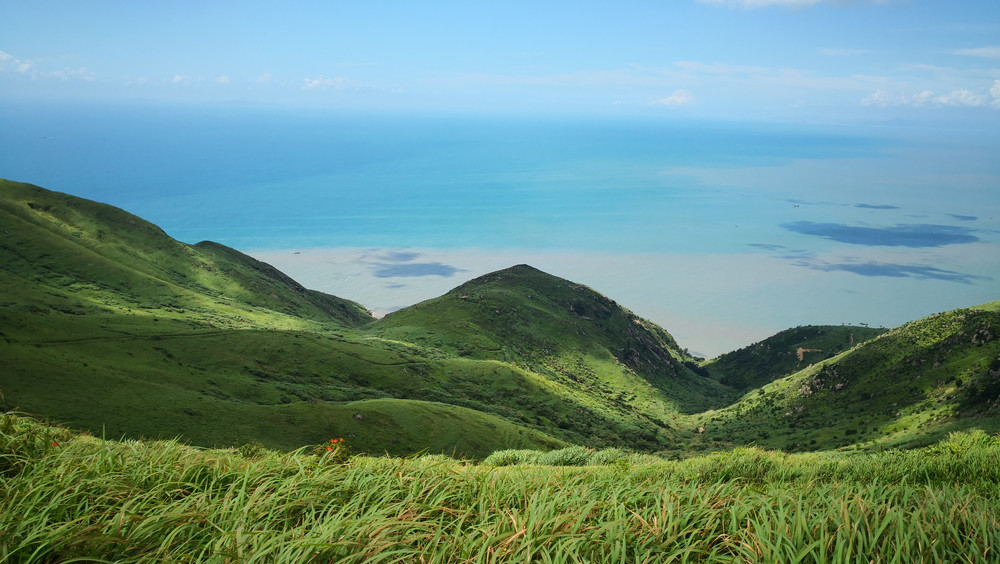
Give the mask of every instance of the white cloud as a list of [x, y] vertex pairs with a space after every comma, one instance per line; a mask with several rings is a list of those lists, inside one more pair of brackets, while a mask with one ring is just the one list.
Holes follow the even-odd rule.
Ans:
[[915, 95], [912, 98], [914, 105], [918, 106], [923, 105], [932, 101], [934, 97], [934, 93], [929, 90], [925, 90]]
[[820, 49], [820, 53], [824, 55], [833, 56], [853, 56], [865, 54], [870, 51], [863, 49], [843, 49], [845, 48], [833, 49], [826, 48], [824, 49]]
[[965, 89], [960, 89], [937, 97], [933, 100], [940, 104], [948, 106], [959, 106], [978, 107], [986, 105], [986, 96], [975, 94]]
[[1000, 59], [1000, 46], [983, 46], [985, 47], [958, 49], [951, 51], [952, 54], [990, 58], [996, 58]]
[[96, 73], [88, 70], [84, 67], [76, 69], [65, 68], [59, 71], [40, 73], [37, 76], [41, 77], [63, 79], [61, 80], [77, 79], [89, 81], [92, 81], [96, 79]]
[[878, 89], [861, 100], [861, 104], [864, 106], [872, 106], [885, 107], [897, 105], [904, 105], [905, 101], [903, 97], [893, 94], [881, 89]]
[[997, 80], [990, 90], [990, 95], [995, 99], [991, 102], [987, 95], [974, 93], [966, 89], [959, 89], [940, 95], [928, 90], [924, 90], [918, 93], [910, 95], [901, 94], [879, 89], [861, 100], [862, 106], [875, 106], [879, 107], [902, 106], [916, 107], [933, 106], [964, 107], [985, 107], [991, 105], [995, 107], [1000, 107], [1000, 80]]
[[228, 84], [230, 83], [230, 79], [227, 75], [223, 75], [216, 78], [215, 82], [219, 84]]
[[5, 72], [9, 70], [22, 74], [28, 74], [32, 67], [32, 63], [29, 61], [23, 61], [4, 51], [0, 51], [0, 72]]
[[170, 81], [170, 82], [174, 84], [178, 84], [183, 83], [189, 81], [189, 78], [183, 75], [177, 74], [176, 73]]
[[8, 53], [0, 50], [0, 73], [4, 73], [9, 71], [26, 77], [32, 80], [47, 79], [70, 80], [80, 80], [91, 81], [96, 80], [97, 76], [94, 72], [82, 67], [74, 69], [67, 67], [60, 70], [50, 71], [46, 71], [38, 70], [31, 61], [27, 61], [19, 59]]
[[270, 72], [266, 72], [261, 75], [261, 76], [257, 78], [256, 82], [261, 83], [266, 83], [270, 82], [273, 78], [272, 74]]
[[356, 86], [356, 83], [344, 77], [324, 78], [321, 74], [316, 78], [312, 79], [308, 78], [304, 79], [304, 84], [302, 88], [304, 90], [318, 89], [323, 90], [330, 88], [335, 89], [339, 89]]
[[693, 95], [690, 91], [682, 89], [678, 89], [668, 96], [655, 101], [654, 105], [676, 106], [688, 104], [694, 101]]

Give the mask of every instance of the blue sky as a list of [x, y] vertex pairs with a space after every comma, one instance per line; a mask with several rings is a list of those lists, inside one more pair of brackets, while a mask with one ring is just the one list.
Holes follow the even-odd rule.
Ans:
[[97, 100], [136, 103], [233, 104], [385, 111], [608, 115], [658, 114], [696, 118], [836, 122], [903, 121], [1000, 124], [1000, 3], [996, 0], [675, 0], [619, 2], [474, 2], [340, 2], [143, 2], [4, 0], [0, 4], [0, 100]]

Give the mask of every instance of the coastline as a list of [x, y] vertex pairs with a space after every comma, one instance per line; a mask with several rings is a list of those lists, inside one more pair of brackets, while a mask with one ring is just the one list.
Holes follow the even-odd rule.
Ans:
[[468, 280], [523, 262], [549, 273], [588, 286], [670, 332], [682, 347], [707, 358], [741, 348], [793, 326], [817, 324], [862, 324], [892, 327], [941, 310], [977, 305], [973, 303], [943, 303], [929, 299], [944, 281], [892, 278], [863, 278], [850, 272], [823, 272], [799, 266], [786, 258], [764, 253], [720, 254], [652, 253], [622, 253], [469, 248], [453, 249], [398, 247], [372, 248], [337, 247], [333, 248], [265, 249], [246, 251], [253, 257], [273, 265], [307, 287], [359, 302], [379, 316], [441, 295]]

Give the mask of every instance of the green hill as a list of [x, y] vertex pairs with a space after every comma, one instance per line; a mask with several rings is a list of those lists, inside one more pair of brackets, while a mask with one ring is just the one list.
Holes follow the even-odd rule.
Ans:
[[60, 423], [108, 437], [178, 438], [205, 447], [258, 442], [285, 451], [343, 436], [356, 452], [403, 455], [422, 450], [479, 458], [499, 449], [550, 449], [568, 444], [628, 448], [676, 455], [754, 443], [787, 451], [921, 445], [959, 428], [1000, 428], [1000, 302], [932, 316], [890, 331], [855, 327], [799, 327], [703, 364], [687, 355], [668, 332], [585, 286], [521, 265], [476, 278], [441, 296], [374, 320], [362, 305], [305, 288], [271, 266], [211, 241], [190, 245], [175, 241], [154, 225], [117, 208], [25, 184], [0, 180], [0, 357], [0, 408], [47, 416]]
[[778, 378], [791, 374], [812, 364], [832, 357], [860, 343], [883, 333], [887, 329], [849, 326], [802, 326], [782, 331], [773, 336], [733, 352], [721, 355], [705, 365], [711, 376], [722, 383], [744, 392], [764, 385]]
[[[501, 446], [545, 448], [565, 444], [544, 432], [513, 423], [494, 413], [463, 408], [460, 402], [411, 401], [387, 410], [386, 402], [419, 399], [452, 399], [434, 390], [449, 389], [427, 367], [430, 360], [418, 347], [383, 342], [356, 329], [374, 320], [360, 304], [305, 289], [270, 266], [215, 243], [188, 245], [173, 240], [155, 226], [117, 208], [19, 183], [0, 180], [0, 282], [5, 290], [0, 302], [0, 348], [5, 364], [0, 376], [1, 406], [44, 415], [70, 425], [108, 436], [182, 437], [196, 444], [222, 446], [251, 441], [286, 449], [351, 433], [366, 439], [359, 450], [405, 454], [423, 449], [481, 457]], [[381, 415], [356, 429], [352, 418], [374, 404], [352, 404], [377, 399]], [[439, 373], [455, 363], [446, 358], [435, 367]], [[489, 373], [505, 372], [491, 366]]]
[[698, 415], [705, 432], [699, 438], [722, 445], [754, 443], [787, 450], [817, 450], [853, 446], [876, 447], [919, 446], [940, 439], [949, 432], [973, 427], [994, 431], [1000, 428], [1000, 311], [990, 303], [980, 307], [943, 312], [896, 328], [842, 353], [747, 393], [740, 401], [720, 411]]
[[387, 339], [416, 343], [462, 358], [491, 360], [520, 368], [533, 375], [555, 395], [546, 405], [535, 406], [535, 411], [560, 428], [584, 428], [586, 437], [612, 440], [616, 434], [628, 445], [649, 449], [663, 448], [676, 440], [676, 422], [684, 414], [724, 405], [733, 392], [710, 379], [695, 374], [685, 363], [693, 366], [669, 333], [652, 322], [640, 318], [592, 289], [545, 273], [523, 264], [471, 280], [442, 296], [390, 314], [372, 326], [372, 332]]
[[[458, 425], [470, 438], [432, 445], [441, 429], [431, 425], [412, 435], [381, 434], [367, 439], [365, 450], [403, 454], [426, 448], [450, 453], [463, 444], [479, 445], [463, 454], [479, 457], [499, 448], [542, 448], [568, 442], [659, 450], [676, 443], [676, 419], [683, 413], [718, 404], [729, 390], [686, 369], [675, 342], [666, 331], [637, 317], [593, 291], [527, 267], [516, 267], [469, 283], [440, 299], [403, 310], [375, 324], [361, 305], [305, 289], [272, 267], [216, 243], [186, 245], [170, 238], [157, 227], [119, 209], [29, 185], [4, 181], [0, 188], [0, 218], [8, 236], [0, 247], [5, 266], [0, 275], [9, 291], [0, 306], [0, 338], [8, 368], [0, 378], [4, 406], [46, 415], [71, 425], [112, 436], [182, 437], [196, 444], [219, 446], [258, 439], [271, 447], [290, 448], [344, 433], [336, 416], [352, 401], [409, 400], [408, 408], [437, 413], [447, 405], [467, 415], [494, 417], [493, 428], [516, 425], [518, 434], [495, 431], [492, 444], [482, 425]], [[480, 316], [486, 307], [502, 307], [507, 316]]]

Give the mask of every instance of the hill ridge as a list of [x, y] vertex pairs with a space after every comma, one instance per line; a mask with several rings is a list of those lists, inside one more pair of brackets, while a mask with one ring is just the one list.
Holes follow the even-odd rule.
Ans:
[[521, 264], [474, 278], [439, 296], [374, 320], [362, 305], [308, 289], [271, 266], [212, 241], [189, 245], [171, 239], [162, 229], [121, 209], [22, 183], [0, 180], [0, 284], [0, 343], [6, 366], [0, 377], [0, 402], [5, 409], [20, 408], [84, 429], [107, 429], [112, 435], [182, 437], [205, 446], [225, 446], [250, 439], [286, 449], [353, 433], [367, 452], [403, 454], [423, 449], [481, 457], [500, 448], [548, 448], [569, 443], [623, 447], [678, 455], [752, 443], [788, 451], [918, 445], [950, 431], [974, 426], [995, 431], [1000, 421], [1000, 301], [914, 321], [893, 330], [821, 326], [797, 327], [705, 363], [688, 355], [667, 331], [588, 287]]

